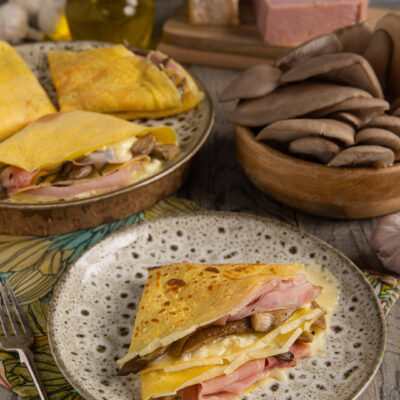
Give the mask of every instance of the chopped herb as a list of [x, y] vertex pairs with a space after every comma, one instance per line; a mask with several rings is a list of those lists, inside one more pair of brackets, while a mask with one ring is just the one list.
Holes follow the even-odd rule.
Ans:
[[9, 179], [10, 181], [13, 177], [13, 173], [10, 173], [9, 175]]

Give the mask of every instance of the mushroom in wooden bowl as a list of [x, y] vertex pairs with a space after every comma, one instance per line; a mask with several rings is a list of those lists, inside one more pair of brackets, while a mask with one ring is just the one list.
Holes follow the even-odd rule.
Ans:
[[229, 121], [235, 123], [236, 149], [239, 161], [251, 181], [263, 191], [277, 200], [309, 213], [334, 218], [368, 218], [400, 210], [400, 112], [400, 76], [394, 72], [400, 70], [400, 15], [388, 14], [373, 27], [365, 23], [353, 25], [314, 39], [296, 48], [272, 65], [255, 66], [246, 71], [227, 87], [220, 97], [221, 101], [240, 100], [229, 116]]

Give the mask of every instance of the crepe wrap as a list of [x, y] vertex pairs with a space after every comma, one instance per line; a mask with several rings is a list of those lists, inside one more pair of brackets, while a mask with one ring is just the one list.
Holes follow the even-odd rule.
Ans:
[[16, 51], [8, 43], [0, 41], [0, 116], [1, 120], [0, 131], [0, 141], [10, 136], [31, 122], [44, 115], [56, 112], [55, 108], [33, 73]]

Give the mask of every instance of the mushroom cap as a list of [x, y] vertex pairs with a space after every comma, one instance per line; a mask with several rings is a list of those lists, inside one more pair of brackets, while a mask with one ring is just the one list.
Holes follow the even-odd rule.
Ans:
[[368, 44], [373, 32], [374, 25], [366, 21], [364, 21], [359, 23], [346, 26], [338, 29], [332, 33], [335, 34], [342, 46], [342, 51], [347, 52], [359, 54], [363, 54]]
[[237, 124], [253, 127], [261, 126], [284, 119], [289, 119], [302, 116], [313, 112], [322, 108], [326, 108], [342, 102], [351, 98], [371, 98], [370, 94], [362, 90], [345, 86], [315, 82], [304, 82], [281, 87], [269, 94], [260, 98], [242, 101], [230, 114], [228, 118], [229, 121]]
[[339, 111], [329, 115], [330, 118], [348, 123], [349, 124], [350, 124], [356, 128], [360, 128], [362, 125], [362, 121], [355, 115], [351, 113], [343, 111]]
[[334, 139], [342, 142], [347, 145], [352, 145], [354, 142], [355, 131], [353, 127], [343, 122], [337, 121], [330, 119], [305, 119], [291, 119], [276, 121], [262, 129], [257, 136], [255, 140], [268, 140], [284, 142], [289, 142], [303, 137], [316, 136], [324, 137]]
[[395, 116], [400, 117], [400, 108], [398, 108], [394, 110], [391, 114], [393, 116]]
[[330, 34], [325, 34], [314, 38], [308, 41], [293, 49], [283, 56], [276, 61], [275, 65], [283, 70], [288, 70], [295, 63], [299, 61], [317, 56], [324, 54], [336, 53], [342, 50], [342, 46], [339, 40], [336, 35]]
[[394, 152], [390, 149], [384, 147], [373, 145], [360, 145], [347, 148], [338, 153], [327, 165], [331, 167], [386, 167], [392, 165], [395, 159]]
[[375, 30], [377, 31], [382, 30], [386, 32], [391, 38], [393, 46], [392, 49], [392, 55], [389, 67], [388, 76], [388, 80], [390, 83], [387, 88], [389, 98], [394, 99], [400, 97], [400, 73], [399, 75], [400, 67], [400, 15], [393, 13], [388, 13], [382, 18], [377, 22]]
[[384, 129], [374, 128], [368, 128], [362, 130], [357, 133], [355, 139], [357, 144], [363, 144], [376, 145], [389, 148], [394, 152], [395, 156], [395, 160], [398, 160], [400, 156], [400, 137], [395, 134], [394, 133]]
[[400, 118], [392, 115], [383, 114], [377, 116], [370, 121], [365, 126], [365, 128], [379, 128], [387, 130], [392, 132], [399, 136], [400, 136]]
[[339, 153], [340, 147], [335, 143], [327, 139], [322, 138], [318, 137], [305, 137], [294, 140], [290, 143], [289, 148], [289, 153], [296, 154], [311, 157], [320, 161], [325, 164], [332, 160], [335, 155]]
[[293, 65], [291, 69], [284, 73], [281, 78], [281, 81], [286, 83], [291, 82], [296, 82], [312, 78], [317, 78], [323, 80], [327, 80], [334, 83], [345, 84], [365, 90], [375, 97], [383, 99], [383, 92], [379, 81], [373, 69], [366, 59], [358, 54], [348, 53], [335, 53], [322, 55], [300, 61]]
[[336, 104], [319, 110], [312, 113], [312, 117], [324, 117], [330, 114], [340, 111], [349, 111], [356, 116], [361, 120], [363, 125], [367, 123], [371, 120], [376, 116], [380, 114], [389, 109], [389, 103], [383, 100], [369, 97], [371, 98], [353, 98], [347, 99], [341, 102]]
[[388, 33], [382, 30], [379, 30], [374, 33], [369, 42], [368, 45], [363, 54], [365, 58], [369, 63], [375, 72], [378, 78], [382, 88], [385, 89], [387, 85], [387, 74], [391, 58], [392, 53], [393, 43], [391, 38]]
[[237, 99], [244, 99], [260, 97], [266, 95], [276, 89], [280, 84], [280, 79], [282, 72], [280, 69], [274, 66], [266, 64], [261, 64], [252, 67], [243, 72], [238, 78], [234, 80], [224, 89], [219, 98], [221, 102], [229, 101]]

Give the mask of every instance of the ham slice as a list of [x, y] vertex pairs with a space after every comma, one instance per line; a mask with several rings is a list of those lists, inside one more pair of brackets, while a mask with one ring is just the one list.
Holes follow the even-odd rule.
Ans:
[[238, 395], [242, 393], [254, 383], [267, 376], [272, 369], [279, 368], [285, 368], [295, 366], [299, 359], [310, 356], [310, 346], [302, 342], [296, 342], [290, 347], [290, 352], [295, 356], [292, 362], [286, 362], [274, 357], [269, 357], [265, 359], [252, 360], [246, 363], [229, 375], [223, 375], [206, 381], [200, 384], [194, 385], [183, 389], [179, 393], [183, 400], [231, 400], [236, 399]]
[[259, 312], [265, 312], [283, 309], [288, 309], [297, 308], [314, 300], [321, 294], [322, 287], [314, 285], [307, 281], [305, 274], [300, 274], [297, 276], [286, 279], [278, 278], [270, 281], [260, 287], [255, 295], [253, 300], [240, 311], [233, 315], [223, 317], [213, 323], [213, 325], [223, 325], [228, 321], [234, 321], [242, 319]]
[[1, 171], [0, 177], [3, 187], [7, 188], [9, 193], [16, 192], [19, 188], [27, 186], [30, 184], [34, 176], [36, 175], [37, 171], [31, 172], [26, 171], [20, 168], [14, 166], [10, 166]]
[[64, 199], [94, 190], [115, 190], [123, 187], [129, 184], [132, 169], [133, 170], [143, 169], [143, 163], [136, 163], [134, 165], [120, 169], [113, 173], [112, 174], [81, 183], [77, 183], [69, 186], [47, 186], [36, 189], [26, 191], [25, 194], [58, 198]]

